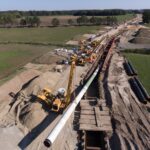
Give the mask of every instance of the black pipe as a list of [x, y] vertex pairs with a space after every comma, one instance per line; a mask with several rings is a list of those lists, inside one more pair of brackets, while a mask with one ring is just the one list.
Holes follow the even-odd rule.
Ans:
[[123, 63], [123, 65], [125, 70], [128, 76], [133, 76], [137, 75], [137, 72], [135, 70], [132, 66], [130, 62], [126, 61]]
[[136, 72], [131, 63], [131, 62], [128, 61], [128, 65], [129, 65], [134, 75], [137, 75], [137, 70]]
[[128, 76], [133, 76], [134, 74], [127, 62], [124, 62], [123, 65], [126, 72]]
[[130, 78], [132, 79], [129, 79], [129, 83], [130, 83], [132, 89], [137, 97], [141, 103], [147, 104], [147, 102], [144, 95], [143, 94], [137, 83], [134, 78]]
[[150, 97], [148, 93], [140, 81], [135, 77], [136, 78], [134, 78], [142, 92], [146, 100], [147, 99], [149, 101], [150, 101]]

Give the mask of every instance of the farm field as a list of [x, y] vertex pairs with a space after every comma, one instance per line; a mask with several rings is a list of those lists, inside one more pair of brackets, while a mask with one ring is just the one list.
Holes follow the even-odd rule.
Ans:
[[49, 51], [52, 50], [53, 47], [43, 46], [24, 45], [11, 44], [3, 45], [2, 45], [1, 43], [0, 48], [0, 80], [5, 77], [8, 77], [10, 74], [15, 72], [22, 67], [22, 66], [36, 58]]
[[83, 26], [79, 27], [64, 27], [46, 28], [18, 28], [4, 29], [6, 28], [0, 29], [0, 43], [7, 42], [13, 43], [14, 42], [22, 42], [27, 43], [25, 42], [34, 43], [44, 43], [59, 44], [63, 44], [69, 40], [74, 38], [76, 36], [83, 35], [81, 34], [88, 33], [94, 33], [98, 30], [102, 29], [102, 27], [100, 26]]
[[145, 24], [147, 28], [148, 26], [150, 29], [150, 22], [149, 24]]
[[[60, 25], [63, 25], [68, 24], [68, 20], [71, 19], [75, 22], [73, 23], [76, 23], [76, 19], [80, 16], [72, 16], [66, 15], [68, 16], [40, 16], [41, 24], [41, 26], [47, 26], [45, 25], [50, 26], [51, 24], [51, 22], [53, 18], [55, 18], [59, 19], [60, 23]], [[128, 14], [124, 15], [121, 15], [115, 16], [118, 20], [119, 23], [124, 22], [124, 21], [132, 19], [134, 16], [133, 14]], [[102, 18], [107, 16], [94, 16], [97, 17]], [[88, 18], [91, 18], [91, 16], [88, 16]]]
[[125, 15], [121, 15], [117, 16], [118, 22], [120, 23], [134, 18], [135, 16], [132, 14], [129, 14]]
[[[0, 80], [1, 80], [6, 77], [7, 77], [18, 69], [20, 69], [22, 66], [36, 58], [53, 49], [57, 47], [53, 46], [43, 46], [39, 44], [60, 44], [65, 44], [65, 42], [69, 40], [79, 36], [85, 33], [92, 33], [102, 28], [103, 27], [97, 26], [83, 26], [81, 27], [67, 27], [47, 28], [18, 28], [4, 29], [0, 29]], [[30, 43], [28, 44], [23, 44], [25, 43]], [[35, 44], [37, 43], [38, 45]]]
[[134, 66], [138, 73], [138, 76], [146, 89], [147, 89], [147, 90], [150, 94], [150, 86], [149, 82], [150, 72], [150, 55], [138, 54], [129, 53], [127, 54], [126, 52], [125, 56], [129, 59], [127, 60], [131, 61], [132, 65]]

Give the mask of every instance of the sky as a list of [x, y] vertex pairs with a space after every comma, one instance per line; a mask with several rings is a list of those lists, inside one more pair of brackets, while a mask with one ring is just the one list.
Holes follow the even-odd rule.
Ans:
[[0, 11], [7, 10], [70, 10], [89, 9], [110, 9], [114, 8], [129, 9], [150, 9], [150, 0], [0, 0]]

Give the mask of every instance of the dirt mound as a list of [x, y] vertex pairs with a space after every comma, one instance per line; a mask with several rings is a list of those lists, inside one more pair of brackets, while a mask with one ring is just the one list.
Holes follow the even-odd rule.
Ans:
[[0, 125], [2, 127], [7, 127], [15, 125], [18, 125], [20, 129], [24, 132], [27, 132], [31, 130], [37, 126], [47, 115], [49, 110], [47, 106], [39, 100], [37, 99], [37, 95], [41, 89], [45, 88], [46, 87], [50, 89], [55, 86], [61, 75], [60, 73], [54, 72], [46, 72], [30, 81], [23, 85], [22, 89], [21, 90], [10, 104], [10, 108], [6, 109], [9, 110], [6, 114], [1, 120]]
[[[132, 91], [128, 82], [128, 78], [123, 68], [123, 66], [124, 58], [116, 53], [115, 53], [113, 57], [112, 58], [111, 63], [108, 74], [108, 78], [107, 82], [105, 86], [107, 92], [106, 93], [105, 92], [106, 98], [110, 103], [109, 103], [111, 110], [112, 120], [114, 132], [112, 138], [110, 139], [110, 143], [111, 149], [122, 149], [126, 150], [131, 149], [150, 149], [150, 145], [149, 141], [150, 137], [150, 124], [149, 111], [149, 107], [140, 103]], [[120, 71], [118, 73], [114, 73], [114, 71], [118, 71], [116, 70]]]
[[140, 29], [135, 36], [135, 38], [129, 42], [132, 42], [130, 43], [141, 44], [150, 44], [150, 30], [148, 29]]
[[57, 55], [52, 52], [48, 52], [48, 53], [43, 55], [43, 56], [40, 57], [35, 59], [33, 62], [33, 63], [42, 64], [53, 64], [64, 59], [65, 58], [67, 58], [60, 55]]
[[35, 103], [31, 104], [31, 103], [27, 105], [30, 107], [24, 107], [20, 113], [19, 115], [19, 119], [22, 125], [26, 127], [30, 130], [37, 126], [46, 116], [47, 114], [42, 107], [42, 104], [38, 103]]

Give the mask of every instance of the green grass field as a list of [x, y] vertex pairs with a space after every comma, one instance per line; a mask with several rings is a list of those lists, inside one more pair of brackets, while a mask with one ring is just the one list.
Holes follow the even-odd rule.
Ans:
[[80, 27], [64, 27], [46, 28], [20, 28], [0, 29], [0, 42], [22, 42], [39, 43], [48, 43], [59, 44], [63, 44], [69, 40], [74, 38], [76, 36], [83, 35], [81, 34], [88, 33], [93, 33], [97, 31], [98, 29], [102, 29], [101, 28], [100, 26], [82, 26]]
[[121, 15], [117, 16], [118, 22], [120, 23], [134, 18], [135, 16], [132, 14], [128, 14], [124, 15]]
[[[52, 25], [51, 22], [53, 18], [55, 18], [59, 19], [60, 23], [60, 25], [64, 25], [68, 24], [68, 19], [72, 19], [76, 24], [76, 21], [79, 16], [75, 16], [67, 15], [68, 16], [64, 15], [66, 16], [39, 16], [39, 17], [41, 21], [41, 25], [44, 26], [48, 26]], [[133, 14], [127, 14], [125, 15], [121, 15], [115, 16], [118, 20], [119, 23], [123, 22], [127, 20], [129, 20], [135, 17], [134, 16]], [[102, 18], [104, 17], [108, 17], [106, 16], [94, 16], [97, 17]], [[92, 16], [88, 16], [89, 20]]]
[[52, 47], [44, 46], [39, 46], [25, 45], [9, 44], [7, 45], [0, 45], [0, 78], [1, 79], [8, 76], [9, 75], [14, 72], [18, 69], [20, 69], [22, 66], [36, 58], [49, 51], [53, 48]]
[[[8, 76], [10, 75], [27, 63], [47, 52], [57, 47], [52, 46], [48, 46], [32, 45], [32, 43], [38, 43], [40, 44], [45, 43], [60, 44], [65, 44], [65, 42], [76, 37], [81, 35], [85, 33], [92, 33], [101, 28], [100, 26], [84, 26], [80, 27], [67, 27], [47, 28], [15, 28], [5, 29], [7, 28], [0, 29], [0, 43], [1, 41], [0, 48], [0, 81], [4, 78], [9, 78]], [[16, 43], [21, 43], [27, 43], [29, 42], [31, 44], [13, 44]], [[2, 44], [2, 43], [6, 43], [7, 44]]]
[[129, 60], [130, 60], [132, 64], [138, 72], [138, 76], [143, 84], [145, 88], [146, 88], [150, 95], [150, 55], [138, 54], [129, 53], [125, 53], [125, 55], [128, 59]]
[[145, 24], [145, 26], [150, 28], [150, 22], [149, 24]]

